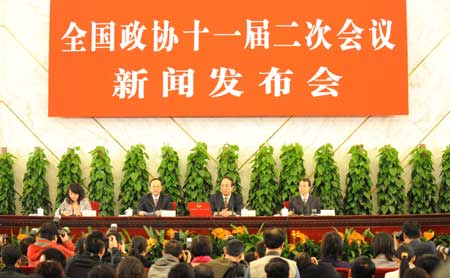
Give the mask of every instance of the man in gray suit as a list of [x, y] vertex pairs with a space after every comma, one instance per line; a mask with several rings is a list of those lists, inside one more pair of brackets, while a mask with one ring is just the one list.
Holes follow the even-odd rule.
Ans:
[[321, 198], [310, 195], [311, 183], [309, 179], [306, 178], [299, 181], [299, 191], [300, 195], [292, 197], [289, 202], [289, 207], [290, 215], [296, 214], [299, 215], [310, 215], [315, 208], [316, 213], [320, 213], [321, 206], [320, 199]]

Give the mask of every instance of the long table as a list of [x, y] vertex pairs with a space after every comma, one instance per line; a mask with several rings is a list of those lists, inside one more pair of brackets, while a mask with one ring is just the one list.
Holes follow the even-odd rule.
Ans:
[[[320, 239], [323, 233], [330, 231], [334, 228], [342, 231], [346, 228], [355, 228], [359, 233], [370, 227], [372, 232], [384, 231], [389, 233], [400, 230], [403, 222], [407, 220], [416, 220], [422, 225], [422, 231], [433, 229], [437, 234], [444, 233], [450, 233], [450, 214], [429, 214], [427, 215], [363, 215], [341, 216], [294, 216], [284, 217], [280, 216], [264, 217], [182, 217], [143, 217], [139, 216], [125, 217], [62, 217], [59, 225], [70, 227], [73, 234], [80, 234], [87, 231], [88, 226], [95, 230], [106, 231], [112, 223], [117, 224], [119, 229], [125, 229], [131, 234], [138, 234], [145, 235], [144, 225], [158, 230], [163, 229], [188, 230], [194, 233], [208, 234], [213, 228], [230, 228], [231, 224], [236, 226], [243, 225], [251, 232], [256, 232], [261, 226], [268, 227], [278, 227], [290, 230], [300, 230], [314, 240]], [[46, 216], [41, 217], [31, 216], [2, 215], [0, 219], [0, 233], [18, 233], [20, 228], [31, 227], [39, 227], [43, 222], [52, 221], [54, 217]]]

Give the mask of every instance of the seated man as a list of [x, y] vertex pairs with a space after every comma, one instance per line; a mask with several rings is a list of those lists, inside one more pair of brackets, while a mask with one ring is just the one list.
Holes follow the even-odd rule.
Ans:
[[299, 189], [300, 195], [292, 197], [289, 202], [289, 207], [290, 215], [294, 214], [301, 215], [310, 215], [315, 208], [316, 213], [320, 213], [321, 206], [319, 198], [314, 196], [310, 195], [311, 181], [306, 178], [299, 181]]
[[[421, 233], [421, 228], [418, 222], [414, 220], [408, 220], [403, 223], [402, 228], [402, 235], [404, 243], [411, 247], [413, 249], [416, 256], [419, 257], [425, 254], [437, 255], [435, 244], [431, 241], [422, 242], [420, 239]], [[398, 245], [397, 238], [396, 239], [396, 245]]]
[[171, 201], [171, 197], [167, 195], [161, 194], [163, 188], [161, 178], [152, 178], [149, 183], [149, 189], [150, 193], [145, 195], [140, 199], [137, 210], [138, 210], [138, 215], [152, 215], [161, 216], [161, 210], [173, 210]]
[[213, 215], [228, 216], [236, 214], [240, 214], [240, 212], [243, 206], [242, 196], [237, 193], [233, 192], [232, 193], [234, 182], [230, 177], [224, 177], [221, 182], [221, 192], [211, 195], [209, 201]]

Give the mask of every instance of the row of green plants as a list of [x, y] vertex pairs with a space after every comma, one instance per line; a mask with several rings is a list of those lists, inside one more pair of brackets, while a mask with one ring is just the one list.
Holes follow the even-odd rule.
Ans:
[[[227, 240], [230, 236], [243, 242], [245, 247], [244, 253], [255, 251], [257, 243], [263, 239], [264, 223], [256, 233], [250, 233], [245, 226], [239, 226], [231, 225], [230, 229], [220, 228], [211, 229], [209, 236], [213, 245], [213, 257], [217, 258], [223, 255], [223, 248], [226, 244]], [[334, 227], [334, 230], [341, 236], [343, 244], [342, 260], [350, 262], [360, 256], [366, 256], [373, 257], [371, 242], [374, 236], [369, 227], [360, 234], [355, 229], [350, 228], [340, 231]], [[176, 239], [186, 243], [188, 238], [196, 237], [195, 234], [188, 230], [181, 230], [167, 229], [158, 230], [151, 227], [144, 226], [145, 233], [147, 234], [147, 258], [153, 262], [163, 256], [162, 252], [166, 242], [172, 239]], [[287, 236], [281, 256], [292, 259], [300, 252], [305, 252], [320, 259], [320, 242], [312, 239], [300, 230], [289, 230]], [[422, 241], [433, 241], [436, 245], [450, 246], [450, 234], [441, 234], [437, 235], [431, 230], [423, 232]], [[29, 236], [30, 227], [20, 229], [18, 234], [10, 234], [12, 244], [18, 246], [21, 240]], [[125, 244], [126, 250], [130, 250], [132, 237], [126, 229], [119, 229]], [[87, 227], [87, 233], [82, 233], [81, 236], [85, 236], [92, 231], [91, 227]], [[73, 240], [81, 235], [72, 235]]]
[[[415, 214], [424, 214], [438, 212], [450, 212], [450, 146], [444, 150], [441, 165], [441, 182], [439, 191], [433, 172], [432, 155], [425, 145], [419, 145], [411, 151], [408, 164], [412, 167], [410, 191], [405, 192], [405, 182], [402, 177], [404, 171], [398, 157], [398, 151], [389, 145], [380, 148], [378, 155], [378, 171], [376, 185], [372, 184], [370, 177], [370, 162], [368, 154], [363, 145], [353, 145], [348, 152], [351, 157], [345, 181], [345, 191], [341, 190], [339, 170], [335, 161], [332, 144], [326, 144], [317, 149], [314, 155], [315, 164], [313, 194], [320, 196], [323, 209], [335, 209], [337, 214], [400, 214], [408, 212]], [[187, 201], [207, 201], [210, 193], [219, 191], [222, 177], [231, 176], [235, 181], [235, 191], [242, 194], [242, 188], [237, 161], [239, 157], [239, 146], [226, 144], [222, 147], [218, 156], [217, 179], [215, 185], [207, 165], [210, 158], [205, 143], [199, 142], [190, 152], [187, 161], [184, 185], [180, 183], [179, 154], [171, 147], [166, 145], [161, 148], [162, 161], [157, 170], [163, 182], [165, 194], [170, 194], [177, 203], [178, 215], [185, 215]], [[305, 177], [304, 154], [302, 146], [297, 143], [282, 146], [280, 158], [281, 168], [278, 172], [272, 145], [263, 144], [253, 158], [247, 207], [257, 210], [257, 215], [271, 215], [281, 209], [282, 203], [298, 193], [298, 181]], [[49, 194], [49, 185], [46, 179], [48, 161], [42, 149], [37, 149], [29, 156], [23, 181], [23, 190], [21, 195], [14, 190], [14, 156], [9, 153], [0, 154], [0, 214], [15, 214], [15, 194], [19, 195], [23, 214], [35, 213], [38, 207], [43, 207], [48, 215], [53, 209]], [[143, 145], [139, 144], [131, 147], [126, 154], [118, 201], [121, 214], [129, 207], [136, 208], [140, 197], [147, 192], [150, 175], [147, 169], [148, 156]], [[89, 181], [87, 188], [89, 200], [101, 202], [100, 215], [115, 215], [114, 184], [111, 161], [106, 148], [99, 146], [90, 152], [91, 158]], [[67, 150], [58, 163], [56, 207], [64, 200], [68, 185], [74, 182], [84, 184], [78, 146]], [[375, 193], [378, 201], [378, 211], [373, 211], [372, 197]], [[406, 200], [410, 203], [409, 207], [405, 207]]]

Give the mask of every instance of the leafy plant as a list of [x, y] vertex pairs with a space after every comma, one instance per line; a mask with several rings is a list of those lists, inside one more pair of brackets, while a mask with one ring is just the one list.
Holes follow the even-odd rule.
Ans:
[[0, 154], [0, 203], [2, 204], [0, 207], [0, 214], [5, 215], [11, 215], [15, 214], [16, 207], [15, 202], [15, 196], [14, 183], [15, 185], [14, 177], [14, 173], [13, 166], [15, 157], [10, 153], [5, 153]]
[[239, 148], [237, 145], [233, 145], [225, 144], [221, 149], [218, 157], [219, 163], [217, 173], [216, 191], [220, 193], [220, 185], [223, 178], [227, 176], [233, 179], [234, 183], [234, 191], [242, 195], [242, 190], [241, 181], [238, 168], [237, 161], [239, 157]]
[[371, 214], [372, 206], [372, 200], [371, 191], [372, 183], [370, 177], [370, 167], [369, 169], [370, 161], [367, 152], [362, 145], [353, 145], [350, 149], [348, 153], [352, 155], [352, 157], [349, 163], [349, 171], [346, 177], [346, 181], [347, 189], [345, 199], [345, 208], [346, 214], [351, 214], [355, 215], [360, 214]]
[[100, 210], [100, 216], [114, 215], [114, 182], [113, 178], [111, 160], [108, 154], [108, 150], [102, 146], [98, 146], [90, 152], [92, 158], [90, 166], [91, 167], [90, 178], [90, 182], [88, 186], [89, 196], [90, 201], [97, 201], [101, 203]]
[[410, 206], [409, 211], [413, 214], [427, 214], [436, 212], [437, 202], [437, 186], [435, 182], [435, 178], [432, 173], [433, 169], [431, 152], [427, 150], [425, 145], [419, 145], [412, 150], [410, 154], [412, 156], [408, 164], [413, 166], [411, 177], [411, 187], [407, 195]]
[[67, 195], [68, 186], [73, 183], [77, 183], [82, 184], [82, 179], [81, 160], [79, 156], [76, 152], [80, 150], [79, 146], [74, 148], [68, 148], [67, 152], [62, 156], [60, 161], [58, 165], [57, 184], [57, 194], [56, 198], [55, 207], [57, 207], [63, 202]]
[[178, 154], [171, 146], [166, 145], [161, 148], [162, 155], [162, 159], [161, 163], [158, 168], [158, 173], [161, 179], [164, 186], [164, 192], [172, 197], [172, 200], [177, 202], [177, 215], [184, 215], [185, 213], [184, 201], [182, 189], [180, 181], [179, 158]]
[[275, 161], [273, 157], [273, 147], [269, 145], [261, 145], [253, 160], [252, 171], [250, 183], [249, 199], [248, 200], [250, 207], [256, 210], [257, 215], [272, 215], [274, 212], [280, 197], [277, 196], [278, 189], [277, 176], [275, 165]]
[[320, 196], [321, 204], [323, 209], [334, 209], [338, 215], [343, 213], [343, 199], [340, 187], [340, 178], [338, 168], [333, 156], [333, 148], [331, 144], [326, 144], [317, 149], [314, 155], [315, 165], [316, 163], [314, 178], [314, 185], [313, 192], [316, 196]]
[[212, 178], [207, 166], [208, 159], [207, 146], [204, 142], [199, 142], [191, 151], [188, 157], [185, 182], [184, 185], [184, 193], [185, 201], [194, 202], [203, 202], [208, 200], [210, 193], [212, 189]]
[[44, 209], [45, 214], [49, 214], [52, 210], [52, 205], [49, 194], [49, 185], [46, 179], [48, 161], [42, 148], [39, 148], [34, 151], [29, 158], [26, 165], [26, 172], [23, 181], [23, 191], [20, 199], [22, 206], [22, 214], [29, 214], [36, 213], [38, 208], [40, 207]]
[[298, 192], [298, 184], [300, 180], [304, 178], [305, 174], [304, 162], [303, 157], [303, 149], [301, 145], [297, 143], [293, 144], [283, 145], [281, 149], [282, 152], [280, 156], [281, 165], [280, 180], [280, 190], [279, 194], [280, 198], [280, 203], [289, 200], [290, 197], [296, 195]]
[[146, 257], [150, 259], [153, 264], [155, 260], [162, 257], [162, 251], [164, 247], [166, 241], [165, 238], [166, 234], [166, 230], [155, 230], [151, 227], [144, 226], [144, 230], [146, 231], [148, 237], [147, 242], [147, 255]]
[[377, 177], [377, 189], [378, 209], [380, 214], [403, 214], [405, 211], [405, 183], [401, 176], [404, 171], [398, 158], [398, 151], [390, 145], [386, 145], [380, 149], [378, 154], [379, 162], [379, 171]]
[[149, 174], [147, 170], [146, 158], [149, 156], [145, 152], [145, 148], [142, 144], [138, 144], [131, 147], [127, 152], [123, 169], [124, 175], [120, 185], [120, 193], [119, 198], [120, 204], [120, 212], [122, 213], [129, 208], [137, 208], [138, 200], [147, 192], [148, 188]]
[[[352, 228], [349, 229], [345, 229], [344, 233], [339, 232], [336, 230], [341, 237], [343, 241], [343, 245], [342, 260], [350, 262], [356, 258], [362, 256], [367, 256], [372, 257], [372, 248], [369, 242], [375, 237], [370, 230], [370, 228], [368, 228], [361, 234], [356, 231]], [[367, 242], [366, 238], [369, 239]]]
[[447, 146], [447, 147], [443, 153], [441, 165], [441, 175], [440, 173], [441, 180], [441, 184], [439, 194], [439, 208], [441, 212], [445, 212], [446, 213], [450, 212], [450, 146]]

